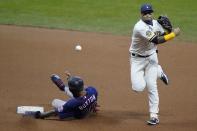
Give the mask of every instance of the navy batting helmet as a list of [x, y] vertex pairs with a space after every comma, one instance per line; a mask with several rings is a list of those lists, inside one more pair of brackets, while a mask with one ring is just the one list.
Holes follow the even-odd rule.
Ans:
[[153, 12], [152, 5], [148, 4], [143, 4], [141, 7], [141, 13], [152, 13]]
[[83, 91], [84, 87], [84, 82], [83, 81], [80, 77], [76, 76], [71, 76], [68, 80], [68, 82], [69, 90], [74, 94], [72, 95], [77, 94], [82, 91]]

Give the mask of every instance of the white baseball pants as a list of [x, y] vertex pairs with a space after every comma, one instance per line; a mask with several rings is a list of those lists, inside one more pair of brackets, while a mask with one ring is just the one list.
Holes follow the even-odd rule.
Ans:
[[131, 56], [130, 60], [131, 70], [131, 77], [132, 89], [137, 92], [139, 92], [143, 91], [146, 86], [148, 90], [149, 107], [150, 117], [158, 117], [157, 114], [159, 111], [159, 98], [157, 86], [157, 78], [160, 77], [162, 69], [161, 68], [159, 64], [158, 66], [158, 60], [157, 53], [155, 53], [150, 56], [145, 58], [135, 56]]

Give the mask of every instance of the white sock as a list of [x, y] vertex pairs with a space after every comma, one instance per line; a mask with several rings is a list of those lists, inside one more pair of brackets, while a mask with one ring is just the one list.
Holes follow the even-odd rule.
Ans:
[[156, 113], [150, 113], [150, 118], [154, 118], [153, 117], [158, 119], [158, 114]]

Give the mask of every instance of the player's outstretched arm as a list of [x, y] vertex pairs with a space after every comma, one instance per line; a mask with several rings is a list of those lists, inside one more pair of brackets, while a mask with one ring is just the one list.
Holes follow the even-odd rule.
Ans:
[[160, 44], [170, 40], [174, 38], [179, 35], [180, 35], [180, 28], [178, 27], [174, 29], [173, 30], [171, 33], [163, 35], [159, 35], [154, 38], [153, 38], [151, 42], [155, 43], [156, 44]]
[[[70, 98], [74, 98], [73, 97], [72, 91], [71, 93], [68, 86], [65, 86], [64, 91]], [[69, 71], [65, 71], [65, 74], [67, 78], [67, 80], [71, 77], [71, 73]]]
[[68, 97], [69, 96], [70, 98], [74, 98], [72, 93], [69, 89], [69, 87], [65, 86], [64, 91]]
[[[66, 95], [67, 95], [71, 98], [73, 98], [73, 95], [70, 91], [68, 87], [68, 86], [65, 85], [62, 80], [58, 75], [54, 74], [51, 76], [51, 77], [52, 82], [62, 91], [64, 91]], [[70, 75], [66, 75], [69, 77], [70, 77]]]

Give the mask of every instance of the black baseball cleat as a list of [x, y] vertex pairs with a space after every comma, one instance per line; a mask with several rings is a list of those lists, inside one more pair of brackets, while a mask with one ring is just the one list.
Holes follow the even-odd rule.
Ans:
[[34, 118], [39, 119], [44, 119], [45, 118], [43, 114], [42, 116], [42, 113], [40, 111], [36, 111], [34, 115]]
[[40, 111], [36, 111], [34, 115], [34, 118], [39, 119], [41, 118], [41, 112]]
[[169, 84], [169, 80], [167, 76], [163, 71], [161, 74], [160, 80], [161, 79], [162, 80], [164, 84], [168, 85]]
[[147, 121], [147, 124], [150, 125], [155, 125], [159, 124], [159, 119], [154, 117], [151, 118], [151, 119]]

